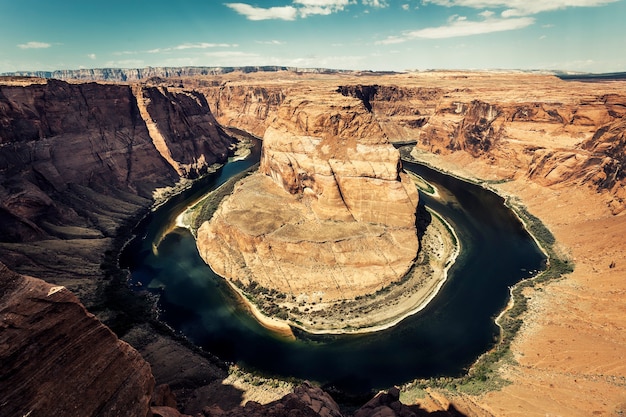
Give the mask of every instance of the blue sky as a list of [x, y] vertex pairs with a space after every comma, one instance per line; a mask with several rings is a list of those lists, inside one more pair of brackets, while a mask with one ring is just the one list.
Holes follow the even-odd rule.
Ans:
[[538, 69], [595, 72], [626, 71], [626, 0], [269, 0], [265, 1], [161, 0], [110, 0], [105, 2], [34, 0], [0, 0], [0, 72], [112, 67], [133, 68], [149, 66], [221, 66], [274, 65], [372, 70], [477, 69]]

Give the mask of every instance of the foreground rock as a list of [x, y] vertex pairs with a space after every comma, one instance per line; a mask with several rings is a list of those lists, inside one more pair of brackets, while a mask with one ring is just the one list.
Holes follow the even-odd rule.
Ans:
[[131, 346], [121, 341], [82, 306], [76, 297], [63, 287], [53, 286], [40, 280], [16, 274], [0, 263], [0, 359], [3, 375], [0, 381], [0, 402], [3, 415], [10, 416], [112, 416], [147, 416], [150, 399], [155, 382], [149, 366]]
[[415, 215], [418, 198], [416, 187], [400, 169], [399, 153], [387, 142], [383, 133], [360, 102], [333, 93], [317, 98], [314, 105], [303, 97], [292, 97], [281, 107], [279, 114], [265, 134], [260, 172], [243, 180], [230, 197], [225, 200], [211, 220], [200, 227], [197, 234], [200, 254], [217, 273], [246, 287], [256, 285], [308, 304], [349, 299], [374, 292], [402, 278], [412, 265], [418, 250]]

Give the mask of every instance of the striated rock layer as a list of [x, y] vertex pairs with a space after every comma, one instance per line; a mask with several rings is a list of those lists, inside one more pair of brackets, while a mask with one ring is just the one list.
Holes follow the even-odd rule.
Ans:
[[404, 276], [417, 256], [418, 244], [415, 223], [415, 215], [418, 199], [416, 187], [400, 170], [399, 152], [386, 141], [385, 136], [366, 110], [357, 100], [332, 93], [315, 99], [314, 103], [301, 96], [288, 97], [264, 135], [262, 160], [259, 172], [243, 180], [223, 203], [210, 221], [200, 226], [197, 235], [201, 257], [219, 274], [244, 285], [252, 283], [313, 302], [346, 299], [375, 292]]
[[152, 204], [157, 190], [174, 187], [182, 178], [193, 178], [208, 172], [212, 164], [224, 162], [234, 141], [226, 135], [215, 121], [203, 96], [196, 93], [155, 88], [95, 84], [70, 84], [61, 81], [49, 80], [42, 83], [27, 85], [0, 85], [0, 255], [0, 259], [11, 269], [67, 286], [74, 291], [78, 291], [82, 301], [91, 304], [88, 299], [96, 295], [95, 283], [102, 275], [103, 255], [126, 222], [143, 212]]
[[[145, 415], [149, 381], [153, 380], [148, 366], [129, 346], [118, 341], [112, 333], [86, 312], [69, 291], [75, 294], [86, 307], [121, 335], [129, 337], [128, 329], [136, 321], [146, 320], [146, 313], [119, 283], [126, 275], [116, 267], [118, 251], [139, 217], [149, 210], [161, 190], [171, 190], [212, 169], [211, 164], [225, 162], [234, 142], [215, 121], [203, 96], [178, 89], [153, 88], [91, 83], [71, 84], [55, 80], [0, 79], [0, 262], [16, 273], [37, 277], [66, 288], [47, 295], [50, 285], [37, 280], [21, 278], [3, 268], [0, 277], [2, 311], [0, 351], [2, 365], [0, 414], [5, 415], [46, 415]], [[181, 371], [181, 364], [199, 360], [196, 355], [166, 336], [158, 336], [160, 350], [149, 358], [163, 384], [191, 377]], [[167, 366], [177, 368], [175, 378], [163, 371]], [[211, 381], [211, 372], [205, 371], [200, 380]], [[154, 335], [157, 330], [146, 324], [146, 334]], [[145, 338], [134, 346], [145, 349]], [[5, 285], [20, 281], [16, 288]]]
[[0, 361], [2, 365], [2, 376], [0, 380], [0, 400], [2, 415], [11, 416], [29, 415], [33, 417], [54, 415], [73, 416], [148, 416], [150, 397], [155, 384], [150, 367], [132, 347], [121, 341], [82, 306], [76, 297], [65, 288], [48, 284], [41, 280], [16, 274], [0, 262]]

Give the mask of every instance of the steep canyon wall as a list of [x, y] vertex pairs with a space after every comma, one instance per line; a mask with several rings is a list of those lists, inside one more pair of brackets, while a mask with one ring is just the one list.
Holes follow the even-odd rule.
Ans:
[[[316, 81], [317, 90], [334, 88], [336, 93], [360, 99], [389, 140], [398, 142], [415, 141], [417, 150], [437, 154], [461, 153], [473, 158], [490, 161], [498, 178], [526, 178], [541, 185], [562, 186], [584, 185], [606, 194], [607, 203], [616, 214], [625, 207], [624, 176], [623, 121], [626, 114], [626, 95], [615, 82], [591, 83], [564, 81], [553, 76], [518, 73], [465, 73], [443, 72], [403, 74], [376, 77], [374, 83], [362, 76], [335, 77], [332, 84], [328, 79]], [[296, 77], [287, 77], [283, 80], [258, 80], [252, 84], [225, 76], [218, 79], [218, 86], [201, 88], [212, 107], [219, 108], [217, 119], [225, 125], [240, 126], [262, 136], [284, 98], [299, 88], [300, 83]], [[316, 88], [305, 86], [311, 100], [316, 98]]]
[[0, 225], [3, 231], [0, 246], [0, 259], [12, 269], [53, 281], [59, 271], [82, 277], [99, 277], [103, 272], [98, 268], [104, 252], [124, 222], [141, 212], [152, 203], [156, 190], [174, 186], [183, 178], [193, 178], [207, 172], [213, 163], [225, 162], [233, 142], [216, 123], [203, 96], [187, 92], [171, 92], [164, 89], [94, 84], [72, 84], [51, 80], [46, 83], [26, 86], [0, 86]]
[[[93, 83], [73, 84], [54, 80], [31, 82], [20, 81], [0, 84], [0, 308], [1, 324], [0, 359], [3, 365], [0, 394], [0, 410], [8, 415], [82, 415], [87, 416], [148, 415], [154, 380], [150, 367], [134, 349], [122, 342], [83, 307], [70, 290], [88, 307], [110, 322], [116, 322], [117, 311], [109, 311], [105, 299], [121, 238], [128, 235], [140, 215], [148, 210], [161, 190], [173, 189], [180, 182], [207, 173], [213, 164], [226, 161], [234, 142], [215, 121], [203, 96], [196, 93], [138, 86], [105, 85]], [[48, 283], [21, 274], [45, 279]]]

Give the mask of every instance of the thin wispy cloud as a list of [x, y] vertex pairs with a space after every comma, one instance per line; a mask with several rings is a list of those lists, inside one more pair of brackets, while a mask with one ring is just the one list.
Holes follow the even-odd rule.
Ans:
[[423, 4], [431, 4], [448, 7], [453, 7], [458, 6], [479, 9], [489, 8], [504, 9], [501, 13], [502, 17], [516, 17], [537, 14], [542, 12], [559, 10], [576, 7], [594, 7], [603, 6], [620, 0], [522, 0], [444, 0], [423, 0]]
[[93, 60], [95, 60], [97, 58], [96, 54], [92, 53], [90, 54], [88, 54], [87, 57]]
[[[544, 0], [540, 1], [518, 0], [422, 0], [423, 5], [433, 5], [451, 8], [456, 7], [464, 7], [484, 10], [478, 14], [483, 20], [469, 20], [464, 16], [455, 15], [450, 18], [447, 24], [435, 27], [430, 27], [403, 32], [399, 35], [389, 37], [375, 43], [385, 45], [401, 43], [416, 39], [438, 39], [469, 36], [522, 29], [535, 24], [534, 15], [544, 12], [576, 7], [598, 7], [619, 1], [620, 0]], [[497, 14], [494, 10], [499, 10]]]
[[258, 57], [259, 55], [255, 53], [250, 53], [239, 51], [217, 51], [213, 52], [208, 52], [204, 54], [204, 56], [211, 57]]
[[224, 48], [237, 47], [237, 44], [219, 43], [210, 43], [203, 42], [199, 43], [185, 43], [177, 46], [172, 49], [178, 50], [195, 49], [217, 48], [219, 47]]
[[20, 44], [16, 45], [21, 49], [41, 49], [50, 48], [52, 45], [49, 43], [33, 41], [24, 44]]
[[265, 41], [257, 40], [254, 42], [258, 44], [269, 45], [284, 45], [285, 43], [286, 42], [275, 40], [269, 40]]
[[510, 19], [493, 18], [489, 17], [480, 21], [473, 21], [469, 20], [464, 16], [453, 16], [447, 25], [403, 32], [401, 36], [391, 36], [384, 40], [376, 42], [384, 45], [400, 43], [419, 38], [426, 39], [439, 39], [468, 36], [515, 30], [523, 28], [532, 25], [536, 20], [531, 17], [509, 18]]
[[236, 48], [240, 45], [236, 44], [222, 43], [217, 43], [200, 42], [196, 43], [185, 43], [175, 46], [171, 47], [157, 48], [145, 51], [134, 51], [136, 52], [125, 51], [120, 54], [131, 54], [146, 53], [153, 54], [166, 53], [174, 51], [190, 50], [195, 49], [227, 48]]

